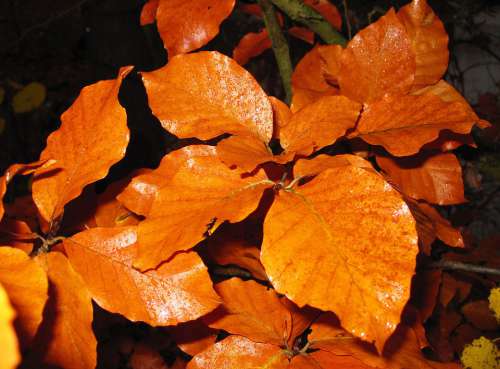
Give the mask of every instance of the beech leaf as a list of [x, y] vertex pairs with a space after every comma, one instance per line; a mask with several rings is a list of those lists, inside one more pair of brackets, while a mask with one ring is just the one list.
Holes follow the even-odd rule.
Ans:
[[236, 0], [159, 0], [156, 16], [158, 30], [163, 41], [164, 45], [168, 52], [169, 58], [179, 54], [183, 54], [199, 48], [206, 44], [219, 33], [219, 27], [223, 20], [229, 16], [233, 9]]
[[129, 141], [129, 134], [125, 109], [119, 104], [118, 95], [123, 78], [131, 71], [132, 67], [125, 67], [120, 70], [118, 79], [102, 81], [84, 88], [74, 103], [61, 117], [62, 123], [60, 128], [49, 136], [46, 147], [40, 156], [41, 160], [55, 159], [60, 170], [54, 171], [38, 170], [35, 176], [32, 189], [34, 201], [42, 217], [49, 223], [55, 220], [61, 215], [66, 204], [80, 195], [85, 186], [106, 176], [111, 166], [123, 158]]
[[212, 284], [206, 268], [200, 258], [194, 253], [180, 253], [167, 263], [162, 264], [159, 268], [143, 273], [133, 268], [132, 263], [137, 250], [137, 238], [136, 227], [117, 227], [115, 228], [94, 228], [80, 233], [64, 241], [65, 250], [73, 267], [83, 278], [93, 299], [102, 307], [111, 312], [118, 313], [133, 321], [142, 321], [154, 326], [174, 325], [183, 322], [193, 320], [215, 309], [219, 304], [219, 298], [212, 288]]
[[404, 25], [411, 41], [412, 47], [416, 57], [416, 66], [415, 77], [412, 89], [415, 90], [425, 86], [434, 84], [438, 82], [445, 72], [448, 66], [449, 53], [448, 50], [448, 36], [443, 24], [430, 7], [425, 0], [414, 0], [409, 4], [401, 8], [397, 14], [398, 17]]
[[343, 96], [326, 96], [308, 105], [293, 115], [287, 125], [281, 128], [280, 133], [280, 141], [283, 148], [288, 152], [293, 152], [297, 154], [306, 156], [323, 147], [333, 143], [340, 137], [344, 135], [347, 130], [354, 127], [358, 118], [362, 105]]
[[416, 157], [396, 158], [377, 156], [377, 163], [401, 192], [415, 199], [421, 200], [425, 200], [430, 203], [441, 205], [450, 205], [459, 204], [465, 202], [461, 165], [455, 155], [451, 153], [437, 154], [432, 154], [420, 155]]
[[142, 73], [142, 76], [147, 93], [150, 107], [165, 129], [181, 138], [194, 137], [205, 140], [227, 133], [240, 134], [254, 134], [264, 142], [268, 142], [272, 136], [273, 114], [271, 105], [268, 98], [256, 80], [244, 69], [233, 60], [216, 52], [200, 52], [195, 54], [181, 55], [172, 58], [166, 66], [155, 71]]
[[37, 256], [36, 260], [46, 271], [51, 285], [50, 290], [48, 305], [44, 313], [44, 322], [34, 342], [32, 355], [28, 358], [38, 365], [42, 362], [68, 369], [95, 369], [97, 357], [96, 350], [97, 342], [92, 329], [93, 311], [91, 297], [83, 280], [74, 270], [65, 256], [58, 252], [52, 252]]
[[291, 314], [281, 302], [274, 290], [269, 289], [251, 280], [245, 282], [237, 278], [232, 278], [214, 285], [214, 288], [224, 301], [222, 307], [204, 319], [210, 327], [224, 330], [230, 333], [246, 337], [255, 342], [269, 343], [280, 346], [286, 343], [292, 325]]
[[192, 248], [199, 242], [215, 231], [224, 221], [235, 222], [241, 221], [256, 209], [262, 194], [265, 189], [274, 185], [261, 170], [252, 177], [241, 178], [242, 171], [230, 169], [220, 161], [215, 148], [211, 146], [190, 146], [168, 154], [169, 160], [180, 165], [169, 181], [168, 178], [158, 192], [149, 214], [145, 221], [139, 224], [139, 254], [134, 266], [143, 270], [154, 267], [171, 256], [175, 252]]
[[342, 52], [339, 79], [341, 94], [359, 102], [373, 102], [386, 95], [405, 94], [409, 91], [414, 82], [416, 64], [415, 63], [415, 55], [412, 49], [411, 42], [405, 28], [392, 8], [386, 15], [359, 32], [348, 44], [346, 49]]
[[10, 300], [17, 313], [15, 325], [22, 346], [26, 347], [30, 344], [36, 333], [43, 317], [43, 312], [48, 296], [48, 282], [46, 274], [44, 270], [23, 251], [9, 247], [0, 247], [0, 283], [5, 289], [9, 295]]
[[469, 106], [460, 102], [446, 102], [435, 95], [429, 93], [424, 95], [412, 96], [414, 95], [386, 97], [379, 101], [369, 104], [365, 104], [363, 113], [353, 136], [359, 136], [365, 141], [373, 145], [381, 145], [394, 156], [408, 156], [418, 153], [423, 145], [438, 138], [440, 131], [447, 130], [462, 134], [469, 133], [476, 121], [475, 117], [471, 114]]
[[243, 65], [247, 64], [249, 60], [261, 54], [272, 47], [272, 43], [268, 33], [267, 29], [264, 29], [259, 32], [252, 32], [248, 33], [240, 39], [238, 44], [233, 51], [233, 58], [238, 64]]
[[244, 337], [238, 336], [229, 336], [206, 350], [195, 356], [188, 364], [187, 369], [211, 369], [215, 368], [220, 369], [284, 369], [288, 368], [288, 360], [280, 348], [274, 345], [262, 343], [256, 343]]
[[326, 170], [309, 182], [290, 191], [279, 191], [265, 219], [261, 259], [270, 280], [277, 291], [284, 294], [300, 306], [307, 304], [320, 309], [333, 311], [338, 315], [344, 328], [364, 340], [374, 342], [380, 350], [399, 322], [402, 310], [409, 297], [411, 278], [414, 271], [416, 255], [418, 251], [415, 223], [406, 204], [395, 190], [377, 174], [359, 167], [346, 166]]
[[0, 368], [5, 369], [13, 369], [17, 367], [20, 361], [20, 354], [16, 335], [13, 326], [13, 321], [15, 317], [15, 313], [10, 303], [6, 292], [0, 283], [0, 334], [2, 345], [2, 355], [0, 355]]

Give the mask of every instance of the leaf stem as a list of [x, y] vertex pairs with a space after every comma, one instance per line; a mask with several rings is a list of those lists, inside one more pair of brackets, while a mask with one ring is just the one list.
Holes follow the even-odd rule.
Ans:
[[293, 71], [288, 44], [288, 43], [282, 32], [274, 7], [269, 0], [257, 0], [263, 12], [263, 16], [266, 28], [272, 43], [272, 47], [279, 70], [283, 85], [284, 90], [286, 95], [285, 100], [288, 104], [290, 103], [292, 94], [291, 85], [291, 76]]
[[347, 40], [327, 21], [326, 21], [322, 15], [312, 8], [307, 6], [300, 0], [269, 0], [293, 20], [306, 26], [314, 32], [327, 44], [338, 44], [344, 46], [347, 44]]
[[455, 261], [445, 260], [440, 261], [436, 262], [430, 264], [425, 267], [427, 269], [431, 269], [438, 268], [446, 270], [456, 270], [461, 271], [472, 272], [481, 274], [485, 274], [496, 275], [500, 276], [500, 269], [470, 264]]

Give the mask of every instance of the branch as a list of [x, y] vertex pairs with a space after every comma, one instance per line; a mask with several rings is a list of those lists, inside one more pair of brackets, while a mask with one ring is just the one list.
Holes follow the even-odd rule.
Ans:
[[274, 7], [269, 0], [257, 0], [263, 12], [263, 16], [266, 28], [272, 43], [272, 47], [279, 70], [286, 96], [286, 102], [290, 103], [292, 94], [291, 85], [291, 76], [293, 71], [288, 44], [281, 30]]
[[323, 17], [320, 13], [304, 4], [301, 0], [269, 0], [281, 10], [288, 15], [291, 19], [304, 25], [320, 36], [323, 41], [328, 44], [338, 44], [344, 46], [347, 44], [347, 40], [327, 21]]
[[461, 262], [445, 260], [442, 260], [437, 262], [432, 263], [426, 266], [426, 269], [431, 269], [438, 268], [446, 270], [453, 270], [469, 272], [477, 273], [482, 274], [487, 274], [500, 276], [500, 269], [493, 268], [476, 265], [463, 263]]

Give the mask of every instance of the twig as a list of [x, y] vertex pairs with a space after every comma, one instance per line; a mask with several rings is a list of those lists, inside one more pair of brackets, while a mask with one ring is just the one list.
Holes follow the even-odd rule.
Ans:
[[269, 0], [257, 0], [263, 12], [264, 21], [272, 43], [272, 47], [279, 70], [286, 96], [285, 101], [290, 104], [292, 94], [291, 85], [292, 66], [288, 44], [281, 30], [274, 7]]
[[347, 40], [327, 21], [323, 17], [322, 15], [312, 8], [307, 6], [300, 0], [269, 0], [293, 20], [307, 26], [314, 32], [319, 35], [324, 42], [328, 44], [338, 44], [344, 46], [347, 44]]
[[470, 264], [455, 261], [445, 260], [440, 261], [429, 264], [424, 268], [429, 269], [438, 269], [436, 268], [447, 270], [454, 270], [470, 272], [482, 274], [487, 274], [500, 276], [500, 269]]

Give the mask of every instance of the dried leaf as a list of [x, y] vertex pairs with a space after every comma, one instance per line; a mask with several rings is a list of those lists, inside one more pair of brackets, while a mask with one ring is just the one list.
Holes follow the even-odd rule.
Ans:
[[215, 231], [224, 221], [235, 222], [241, 221], [256, 209], [264, 190], [275, 183], [268, 180], [261, 171], [251, 177], [241, 178], [242, 171], [231, 170], [218, 159], [214, 146], [190, 146], [169, 154], [170, 160], [181, 164], [170, 180], [167, 179], [158, 192], [149, 214], [145, 221], [139, 224], [139, 254], [134, 266], [143, 270], [156, 266], [177, 251], [190, 249]]
[[154, 23], [156, 19], [156, 15], [159, 3], [160, 0], [148, 0], [143, 6], [140, 15], [140, 25], [143, 26]]
[[48, 281], [45, 271], [23, 251], [9, 247], [0, 247], [0, 283], [5, 289], [9, 295], [10, 300], [17, 313], [15, 325], [21, 345], [25, 348], [30, 344], [36, 333], [43, 317], [43, 312], [48, 296]]
[[373, 145], [381, 145], [394, 156], [409, 156], [417, 153], [423, 145], [438, 138], [440, 132], [445, 129], [462, 134], [469, 133], [475, 122], [474, 118], [470, 113], [470, 107], [459, 102], [446, 102], [433, 94], [417, 95], [386, 97], [379, 101], [370, 104], [366, 104], [355, 133], [365, 141]]
[[246, 35], [241, 38], [238, 44], [233, 51], [233, 59], [241, 65], [245, 65], [251, 59], [261, 54], [272, 47], [272, 43], [270, 39], [266, 28], [258, 32], [254, 33], [254, 32], [247, 33]]
[[342, 25], [342, 19], [338, 10], [336, 6], [327, 0], [303, 0], [304, 4], [305, 4], [311, 7], [321, 14], [335, 29], [340, 30]]
[[195, 0], [159, 0], [158, 8], [156, 14], [157, 27], [164, 44], [165, 48], [168, 52], [169, 58], [179, 54], [183, 54], [199, 48], [206, 44], [219, 33], [219, 27], [223, 20], [231, 14], [236, 0], [207, 0], [203, 1]]
[[450, 205], [459, 204], [465, 202], [461, 165], [455, 155], [451, 153], [439, 154], [430, 154], [401, 158], [394, 158], [377, 156], [377, 163], [386, 174], [390, 177], [391, 183], [394, 183], [401, 192], [415, 199], [421, 200], [425, 200], [430, 203], [441, 205]]
[[292, 116], [292, 113], [289, 107], [285, 103], [278, 99], [270, 95], [269, 99], [271, 103], [273, 111], [274, 123], [273, 134], [273, 138], [279, 139], [280, 135], [281, 128], [282, 128], [289, 123]]
[[251, 280], [245, 282], [237, 278], [232, 278], [215, 285], [214, 288], [224, 301], [222, 307], [204, 319], [210, 327], [224, 330], [230, 333], [246, 337], [253, 341], [281, 346], [285, 344], [292, 325], [290, 313], [280, 301], [274, 290], [269, 289]]
[[208, 348], [214, 344], [216, 340], [217, 330], [211, 329], [199, 320], [192, 321], [167, 328], [168, 332], [181, 350], [189, 355], [194, 356]]
[[464, 242], [463, 237], [460, 231], [452, 226], [448, 220], [442, 217], [438, 211], [435, 208], [428, 204], [420, 202], [418, 206], [420, 210], [428, 219], [431, 224], [432, 228], [432, 232], [442, 241], [446, 244], [453, 247], [464, 247]]
[[328, 169], [350, 166], [361, 168], [376, 173], [370, 162], [356, 155], [345, 154], [332, 156], [322, 154], [317, 156], [313, 159], [301, 159], [296, 162], [294, 166], [293, 171], [295, 178], [304, 177], [315, 176]]
[[474, 326], [483, 331], [494, 331], [500, 328], [498, 323], [493, 312], [489, 309], [489, 302], [486, 300], [479, 300], [466, 303], [466, 304], [461, 307], [461, 311], [467, 320]]
[[264, 236], [261, 259], [271, 282], [278, 292], [284, 294], [300, 306], [307, 304], [321, 309], [334, 311], [340, 318], [344, 327], [355, 335], [370, 342], [374, 341], [380, 350], [399, 322], [401, 312], [409, 296], [411, 279], [415, 265], [415, 258], [418, 251], [415, 223], [407, 206], [398, 193], [377, 174], [358, 167], [346, 166], [326, 170], [309, 182], [290, 191], [279, 192], [264, 221]]
[[124, 157], [129, 140], [129, 134], [125, 109], [120, 104], [118, 100], [118, 93], [123, 79], [131, 71], [132, 67], [125, 67], [120, 70], [118, 79], [102, 81], [84, 88], [75, 102], [61, 117], [62, 123], [61, 127], [50, 135], [47, 141], [47, 146], [39, 157], [43, 160], [52, 159], [57, 160], [57, 165], [61, 170], [54, 171], [38, 170], [33, 181], [33, 198], [42, 217], [49, 223], [55, 220], [61, 215], [66, 204], [80, 195], [85, 186], [106, 176], [111, 166]]
[[47, 254], [40, 255], [35, 259], [47, 272], [50, 284], [48, 305], [44, 313], [44, 321], [33, 345], [34, 351], [30, 359], [39, 365], [41, 361], [67, 369], [93, 369], [96, 365], [96, 349], [97, 343], [92, 329], [93, 311], [91, 297], [83, 280], [73, 269], [65, 256], [58, 252], [51, 252]]
[[144, 343], [140, 342], [135, 345], [134, 350], [129, 360], [129, 364], [131, 369], [168, 369], [167, 365], [158, 351], [154, 348]]
[[10, 303], [6, 292], [0, 283], [0, 339], [2, 343], [2, 355], [0, 355], [0, 368], [5, 369], [12, 369], [16, 368], [20, 361], [20, 354], [16, 335], [13, 326], [13, 321], [15, 317], [15, 313]]
[[170, 60], [167, 66], [154, 71], [142, 74], [148, 97], [149, 104], [153, 112], [166, 130], [181, 138], [196, 137], [205, 140], [227, 133], [240, 134], [254, 134], [264, 142], [268, 142], [272, 135], [273, 123], [272, 108], [268, 98], [256, 80], [244, 69], [233, 60], [216, 52], [201, 52], [194, 54], [180, 55]]
[[[64, 241], [64, 246], [72, 265], [85, 281], [93, 298], [100, 306], [109, 311], [121, 314], [131, 321], [143, 321], [153, 326], [164, 325], [172, 325], [195, 319], [215, 309], [219, 304], [219, 300], [212, 288], [212, 284], [206, 268], [199, 257], [194, 253], [181, 253], [167, 263], [162, 264], [158, 269], [142, 273], [132, 267], [132, 263], [137, 251], [137, 238], [136, 227], [118, 227], [116, 228], [95, 228], [80, 233]], [[111, 279], [114, 283], [110, 284]]]
[[405, 94], [409, 91], [414, 82], [416, 64], [415, 63], [415, 55], [412, 49], [411, 42], [405, 28], [392, 8], [386, 15], [359, 32], [348, 44], [341, 56], [341, 67], [339, 77], [339, 82], [342, 94], [354, 100], [361, 102], [373, 102], [386, 95]]
[[131, 179], [130, 183], [115, 198], [128, 209], [137, 214], [145, 216], [149, 213], [150, 209], [158, 191], [160, 185], [166, 180], [169, 173], [172, 173], [172, 165], [175, 169], [176, 164], [171, 161], [169, 156], [165, 156], [157, 169], [153, 170], [142, 170]]
[[280, 348], [274, 345], [261, 343], [256, 343], [244, 337], [236, 336], [229, 336], [229, 337], [213, 345], [212, 347], [197, 355], [189, 362], [187, 369], [236, 369], [288, 369], [288, 360]]
[[412, 89], [416, 90], [427, 85], [431, 85], [439, 81], [447, 69], [449, 56], [448, 49], [448, 36], [442, 22], [428, 5], [426, 0], [415, 0], [403, 7], [398, 11], [397, 15], [405, 27], [411, 41], [412, 47], [416, 57], [416, 67], [414, 83]]
[[294, 152], [297, 154], [307, 156], [323, 147], [333, 143], [340, 137], [344, 135], [347, 130], [354, 127], [358, 118], [361, 109], [361, 105], [343, 96], [329, 96], [321, 98], [305, 107], [291, 117], [289, 124], [281, 128], [280, 133], [280, 141], [283, 148], [288, 152]]

